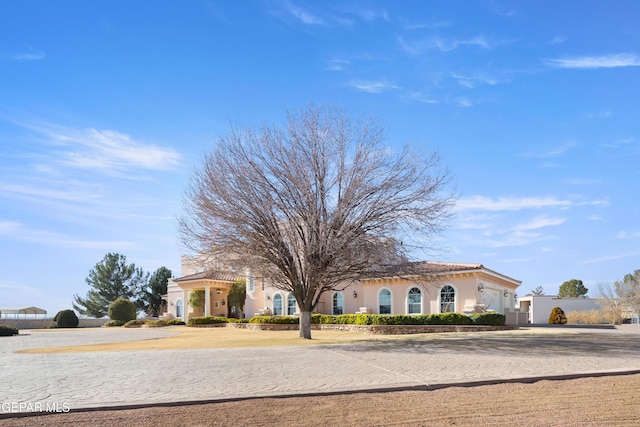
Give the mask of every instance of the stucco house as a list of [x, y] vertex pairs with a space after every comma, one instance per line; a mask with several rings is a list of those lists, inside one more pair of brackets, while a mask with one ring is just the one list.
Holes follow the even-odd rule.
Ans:
[[[326, 314], [366, 313], [375, 314], [428, 314], [450, 312], [471, 313], [477, 311], [492, 311], [500, 313], [515, 312], [516, 290], [522, 282], [487, 268], [481, 264], [426, 262], [415, 263], [414, 271], [428, 271], [428, 274], [396, 274], [357, 281], [339, 291], [325, 292], [315, 312]], [[260, 314], [285, 315], [296, 315], [299, 311], [293, 294], [269, 286], [269, 279], [250, 270], [238, 271], [223, 265], [204, 261], [196, 257], [182, 256], [182, 277], [169, 279], [167, 296], [168, 317], [188, 318], [201, 315], [228, 316], [227, 300], [232, 284], [239, 279], [246, 279], [246, 298], [243, 316], [250, 317]], [[189, 305], [190, 291], [203, 288], [205, 295], [204, 309], [196, 310]]]

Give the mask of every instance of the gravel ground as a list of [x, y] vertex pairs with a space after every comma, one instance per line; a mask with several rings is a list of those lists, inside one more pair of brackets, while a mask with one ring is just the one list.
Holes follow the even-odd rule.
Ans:
[[327, 425], [366, 426], [498, 426], [515, 425], [538, 426], [636, 426], [640, 424], [640, 374], [629, 375], [617, 375], [566, 380], [544, 380], [533, 383], [512, 383], [464, 387], [450, 387], [428, 391], [407, 391], [364, 393], [349, 393], [320, 396], [252, 399], [226, 402], [113, 410], [100, 410], [11, 418], [0, 418], [0, 426], [132, 426], [261, 426], [284, 425], [309, 426]]

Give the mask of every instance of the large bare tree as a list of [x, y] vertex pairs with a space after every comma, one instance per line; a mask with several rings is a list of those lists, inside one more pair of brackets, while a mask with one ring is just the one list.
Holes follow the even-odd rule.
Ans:
[[218, 140], [213, 150], [194, 173], [184, 197], [184, 213], [180, 220], [181, 241], [192, 250], [222, 258], [233, 254], [235, 262], [262, 270], [273, 286], [293, 294], [300, 308], [300, 337], [311, 339], [311, 314], [324, 292], [343, 289], [355, 280], [398, 271], [397, 266], [407, 261], [410, 250], [428, 245], [430, 235], [441, 230], [454, 202], [454, 192], [448, 189], [450, 176], [437, 153], [405, 146], [400, 148], [384, 145], [386, 136], [384, 129], [375, 118], [354, 119], [336, 107], [317, 106], [313, 104], [296, 112], [289, 112], [283, 125], [265, 125], [257, 129], [232, 129]]

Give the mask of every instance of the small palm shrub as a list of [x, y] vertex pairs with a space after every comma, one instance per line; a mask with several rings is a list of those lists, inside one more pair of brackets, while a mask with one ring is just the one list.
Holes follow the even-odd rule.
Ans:
[[124, 324], [132, 320], [136, 319], [137, 311], [134, 304], [130, 300], [123, 298], [118, 298], [109, 306], [108, 310], [108, 314], [109, 318], [113, 321], [120, 321]]
[[4, 325], [0, 325], [0, 336], [9, 336], [18, 335], [19, 333], [18, 329], [12, 326]]
[[550, 316], [548, 320], [548, 324], [566, 324], [567, 322], [567, 318], [562, 308], [558, 307], [554, 307], [551, 312]]
[[52, 327], [57, 328], [76, 328], [79, 324], [79, 320], [77, 316], [73, 310], [68, 309], [62, 310], [57, 313], [54, 318], [54, 322]]

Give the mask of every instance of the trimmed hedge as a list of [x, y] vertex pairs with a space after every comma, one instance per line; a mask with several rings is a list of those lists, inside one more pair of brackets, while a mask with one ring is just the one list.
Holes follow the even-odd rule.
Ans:
[[18, 335], [20, 331], [16, 328], [12, 326], [4, 325], [0, 325], [0, 336], [11, 336]]
[[[342, 324], [365, 325], [471, 325], [504, 326], [506, 318], [503, 314], [495, 313], [477, 313], [470, 316], [459, 313], [443, 313], [441, 314], [407, 315], [350, 314], [337, 315], [313, 314], [311, 318], [311, 324]], [[188, 326], [208, 324], [231, 323], [274, 324], [298, 324], [300, 319], [296, 316], [255, 316], [249, 319], [239, 319], [211, 316], [189, 318]], [[151, 321], [146, 321], [149, 326]]]
[[135, 319], [128, 322], [124, 324], [124, 328], [139, 328], [143, 326], [154, 327], [161, 327], [177, 325], [185, 325], [185, 322], [180, 319], [160, 320]]
[[255, 316], [249, 319], [249, 323], [268, 324], [299, 324], [299, 318], [294, 316]]
[[204, 316], [200, 317], [196, 317], [188, 319], [188, 326], [208, 324], [214, 324], [227, 323], [230, 321], [226, 317], [210, 316]]
[[506, 321], [506, 316], [499, 313], [494, 313], [489, 312], [485, 313], [473, 313], [470, 317], [475, 325], [501, 326], [504, 326]]
[[52, 328], [76, 328], [79, 324], [79, 320], [77, 316], [74, 311], [70, 309], [65, 309], [67, 310], [62, 310], [58, 312], [55, 316], [53, 320]]
[[134, 303], [127, 299], [123, 298], [119, 298], [112, 302], [108, 308], [108, 317], [113, 321], [121, 321], [123, 324], [132, 320], [136, 320], [137, 311]]

